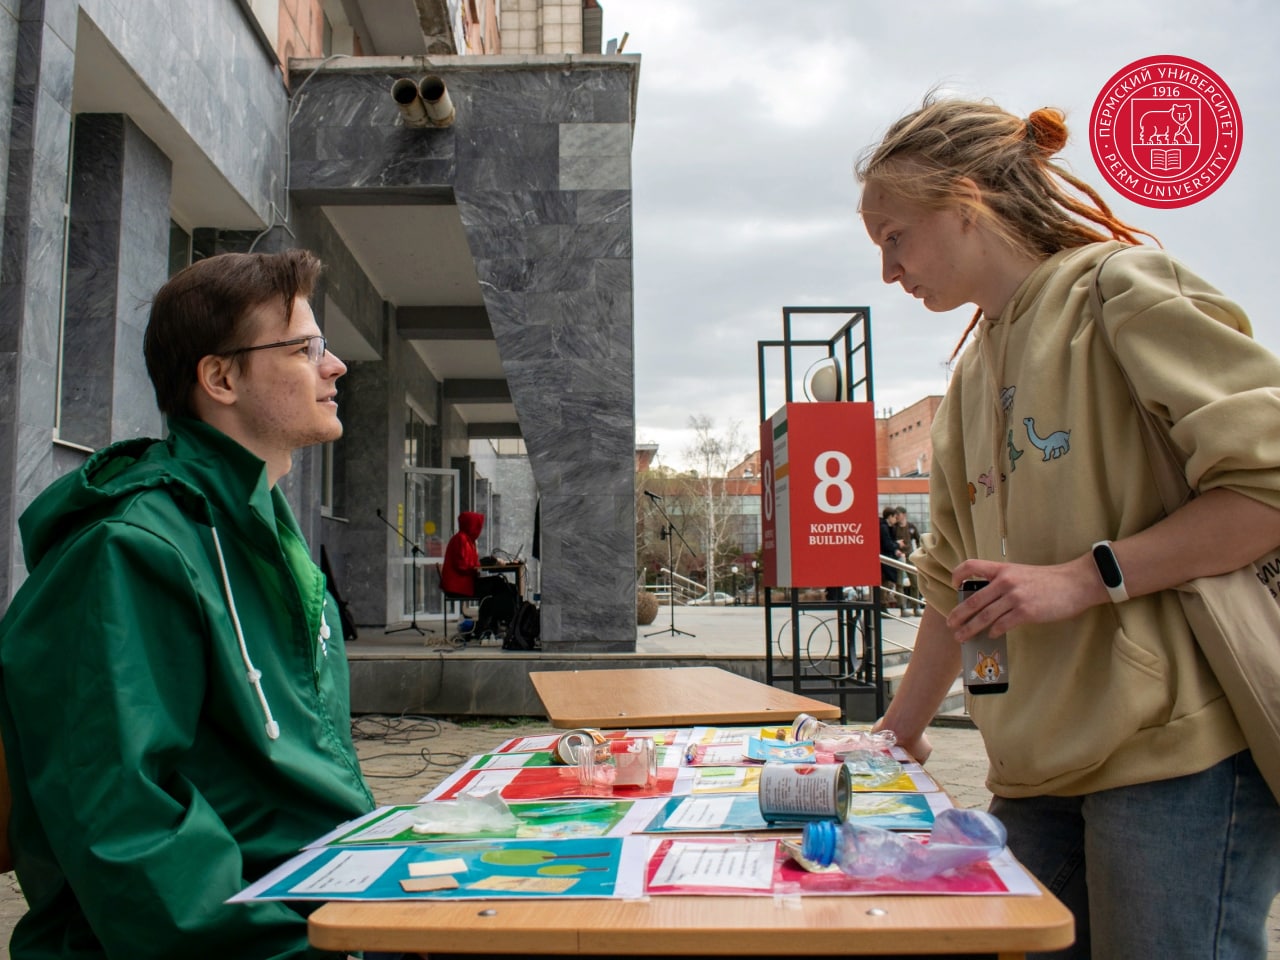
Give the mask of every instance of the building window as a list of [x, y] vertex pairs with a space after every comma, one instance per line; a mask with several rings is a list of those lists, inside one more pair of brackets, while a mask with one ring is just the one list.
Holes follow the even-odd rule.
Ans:
[[191, 263], [192, 237], [180, 225], [170, 220], [169, 241], [168, 276], [172, 277]]
[[409, 467], [417, 467], [422, 468], [439, 466], [440, 455], [439, 446], [439, 430], [421, 410], [410, 399], [406, 398], [405, 436], [404, 441], [404, 466]]

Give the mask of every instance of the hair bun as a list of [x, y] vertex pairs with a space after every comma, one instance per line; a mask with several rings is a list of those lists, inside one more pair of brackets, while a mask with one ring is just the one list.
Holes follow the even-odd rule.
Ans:
[[1028, 139], [1032, 140], [1038, 150], [1047, 157], [1057, 154], [1066, 144], [1068, 136], [1064, 113], [1057, 108], [1048, 107], [1035, 110], [1029, 116], [1026, 122]]

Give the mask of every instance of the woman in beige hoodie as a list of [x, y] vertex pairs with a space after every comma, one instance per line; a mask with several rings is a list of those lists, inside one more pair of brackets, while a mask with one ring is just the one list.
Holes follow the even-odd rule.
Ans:
[[[1062, 957], [1265, 958], [1265, 918], [1280, 885], [1280, 808], [1258, 772], [1222, 690], [1200, 655], [1172, 587], [1192, 578], [1235, 570], [1280, 545], [1280, 360], [1252, 341], [1248, 319], [1235, 304], [1117, 220], [1096, 192], [1050, 160], [1067, 141], [1063, 114], [1042, 108], [1023, 120], [991, 104], [932, 98], [898, 123], [858, 163], [863, 224], [882, 254], [882, 276], [938, 313], [974, 303], [973, 344], [961, 356], [933, 426], [932, 529], [912, 558], [927, 605], [906, 680], [879, 724], [923, 760], [931, 750], [924, 730], [960, 669], [960, 642], [983, 631], [1008, 637], [1010, 680], [1007, 694], [972, 698], [970, 708], [988, 749], [993, 810], [1009, 828], [1011, 850], [1076, 913], [1077, 945]], [[1143, 403], [1163, 416], [1178, 447], [1189, 452], [1185, 475], [1200, 495], [1167, 518], [1150, 478], [1138, 420], [1122, 373], [1094, 322], [1088, 295], [1100, 262], [1118, 249], [1102, 273], [1103, 321]], [[958, 607], [955, 590], [968, 577], [990, 584]]]

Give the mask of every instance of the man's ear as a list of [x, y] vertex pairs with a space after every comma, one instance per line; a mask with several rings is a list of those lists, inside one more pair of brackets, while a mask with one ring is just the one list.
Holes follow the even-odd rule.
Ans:
[[197, 368], [196, 389], [198, 395], [221, 406], [231, 406], [236, 402], [239, 371], [236, 358], [214, 355], [207, 355], [198, 362]]

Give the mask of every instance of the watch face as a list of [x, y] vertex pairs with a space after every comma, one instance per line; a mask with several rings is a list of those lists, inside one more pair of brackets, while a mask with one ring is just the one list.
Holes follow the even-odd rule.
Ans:
[[1093, 548], [1093, 555], [1095, 562], [1105, 586], [1109, 588], [1116, 588], [1121, 586], [1123, 582], [1122, 574], [1115, 557], [1109, 545], [1099, 544]]

